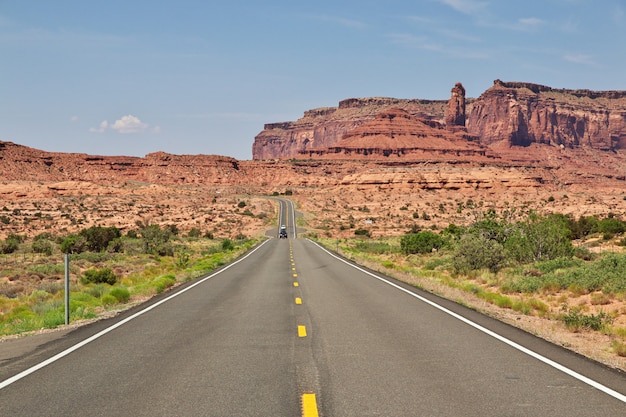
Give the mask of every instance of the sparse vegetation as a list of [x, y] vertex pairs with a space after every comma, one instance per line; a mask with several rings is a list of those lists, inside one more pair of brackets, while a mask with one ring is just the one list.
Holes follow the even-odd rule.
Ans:
[[[186, 238], [175, 237], [177, 250], [171, 254], [160, 251], [160, 245], [169, 244], [174, 248], [172, 229], [144, 225], [140, 233], [121, 236], [121, 231], [115, 228], [90, 227], [77, 233], [55, 238], [49, 234], [39, 234], [30, 242], [24, 242], [24, 237], [12, 236], [8, 239], [14, 244], [13, 252], [4, 256], [20, 256], [11, 261], [0, 259], [0, 274], [9, 275], [13, 265], [19, 266], [15, 273], [22, 269], [33, 278], [16, 276], [14, 281], [0, 282], [0, 335], [26, 332], [42, 328], [51, 328], [64, 324], [63, 287], [62, 279], [64, 270], [62, 259], [63, 252], [71, 254], [70, 275], [81, 279], [72, 283], [70, 307], [70, 317], [72, 321], [93, 318], [102, 311], [131, 302], [136, 298], [164, 291], [180, 282], [196, 277], [223, 264], [251, 246], [257, 240], [244, 238], [236, 241], [225, 239], [221, 242], [215, 242], [209, 232], [206, 238], [198, 238], [199, 229]], [[115, 241], [117, 250], [111, 251], [111, 245]]]

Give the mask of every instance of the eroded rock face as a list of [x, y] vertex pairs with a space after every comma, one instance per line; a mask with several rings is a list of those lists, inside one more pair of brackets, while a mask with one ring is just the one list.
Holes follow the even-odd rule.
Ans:
[[457, 82], [451, 92], [451, 96], [448, 102], [445, 119], [446, 129], [454, 131], [456, 127], [465, 127], [466, 115], [465, 89], [460, 82]]
[[352, 98], [341, 101], [338, 106], [307, 111], [302, 118], [294, 122], [275, 123], [267, 124], [264, 130], [256, 136], [253, 146], [253, 160], [291, 158], [310, 152], [318, 153], [321, 148], [332, 148], [348, 134], [391, 108], [401, 108], [412, 116], [440, 123], [452, 132], [467, 132], [470, 136], [479, 138], [482, 145], [500, 147], [525, 147], [535, 143], [567, 148], [586, 147], [605, 151], [626, 148], [626, 91], [601, 91], [556, 89], [532, 83], [506, 82], [495, 80], [494, 86], [485, 91], [478, 99], [465, 98], [465, 90], [461, 83], [455, 84], [448, 101], [438, 101], [385, 98]]
[[510, 146], [527, 146], [533, 143], [549, 144], [571, 148], [578, 147], [587, 147], [600, 150], [611, 150], [624, 148], [626, 144], [626, 91], [600, 91], [555, 89], [545, 86], [527, 83], [503, 82], [496, 79], [494, 86], [485, 91], [474, 103], [467, 121], [467, 128], [469, 133], [479, 137], [482, 144], [491, 145], [501, 142]]
[[331, 147], [310, 149], [300, 153], [309, 157], [318, 158], [359, 158], [366, 157], [370, 158], [395, 156], [402, 157], [412, 157], [418, 159], [443, 157], [453, 159], [470, 157], [480, 159], [487, 155], [488, 150], [479, 146], [477, 142], [464, 131], [464, 126], [458, 132], [451, 132], [438, 122], [420, 119], [399, 108], [393, 108], [380, 113], [373, 119], [364, 123], [358, 127], [345, 133], [341, 141]]
[[271, 123], [264, 126], [264, 130], [255, 137], [252, 149], [253, 160], [282, 159], [297, 157], [309, 150], [327, 148], [333, 146], [343, 139], [344, 134], [375, 118], [380, 113], [393, 108], [400, 108], [415, 116], [425, 119], [430, 119], [442, 122], [447, 101], [416, 100], [375, 97], [362, 99], [354, 98], [341, 101], [337, 107], [327, 107], [307, 111], [302, 118], [294, 122]]

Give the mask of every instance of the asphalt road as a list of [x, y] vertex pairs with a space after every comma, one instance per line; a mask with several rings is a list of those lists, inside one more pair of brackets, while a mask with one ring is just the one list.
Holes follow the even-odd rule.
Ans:
[[[180, 288], [117, 317], [77, 329], [21, 355], [16, 354], [0, 363], [0, 416], [327, 416], [593, 416], [626, 415], [626, 376], [465, 308], [393, 281], [388, 282], [333, 256], [308, 240], [295, 238], [293, 207], [281, 202], [291, 239], [270, 239], [245, 258], [215, 274]], [[56, 354], [60, 358], [42, 367], [37, 365]]]

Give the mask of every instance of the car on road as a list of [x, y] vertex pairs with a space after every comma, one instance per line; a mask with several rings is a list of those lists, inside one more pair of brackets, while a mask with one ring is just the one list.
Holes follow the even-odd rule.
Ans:
[[286, 227], [285, 225], [281, 225], [279, 233], [279, 238], [283, 239], [284, 238], [288, 238]]

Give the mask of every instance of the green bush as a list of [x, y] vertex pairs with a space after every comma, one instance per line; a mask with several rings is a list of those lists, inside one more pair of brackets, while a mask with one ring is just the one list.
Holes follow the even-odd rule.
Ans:
[[[130, 298], [130, 292], [127, 288], [121, 287], [116, 287], [112, 289], [111, 290], [107, 295], [110, 296], [114, 297], [118, 302], [123, 303], [128, 302]], [[104, 303], [104, 298], [103, 301]]]
[[110, 285], [114, 285], [117, 281], [117, 277], [110, 268], [99, 269], [101, 270], [94, 269], [90, 269], [85, 271], [82, 279], [83, 283], [105, 283]]
[[445, 242], [441, 236], [430, 231], [424, 231], [416, 233], [412, 233], [402, 236], [400, 243], [401, 251], [406, 254], [416, 254], [418, 253], [423, 254], [430, 253], [434, 250], [437, 250], [444, 246]]
[[561, 319], [565, 322], [566, 327], [573, 332], [577, 332], [583, 329], [588, 329], [598, 331], [603, 329], [612, 323], [612, 318], [603, 312], [596, 315], [592, 314], [588, 315], [582, 314], [580, 308], [570, 308], [567, 312], [561, 315]]
[[222, 250], [225, 251], [229, 251], [234, 249], [234, 243], [229, 239], [227, 238], [222, 241]]
[[5, 254], [10, 254], [16, 252], [19, 247], [19, 240], [10, 237], [6, 239], [1, 243], [0, 244], [0, 253]]
[[61, 249], [62, 253], [69, 254], [75, 254], [84, 252], [87, 248], [87, 242], [85, 236], [75, 235], [69, 235], [62, 241], [61, 245]]
[[155, 278], [150, 284], [155, 288], [157, 293], [161, 293], [166, 289], [173, 286], [176, 282], [175, 278], [172, 274], [168, 274]]
[[85, 245], [87, 250], [94, 252], [100, 252], [106, 250], [108, 247], [110, 242], [121, 237], [121, 231], [115, 227], [109, 227], [93, 226], [87, 229], [83, 229], [79, 234], [85, 238]]
[[[140, 232], [143, 240], [145, 253], [156, 254], [163, 256], [169, 255], [168, 246], [166, 245], [169, 241], [172, 235], [172, 230], [168, 228], [162, 229], [157, 225], [150, 225], [142, 228]], [[173, 250], [171, 252], [173, 255]]]
[[52, 256], [53, 247], [52, 243], [48, 240], [44, 239], [35, 239], [32, 244], [32, 248], [33, 252], [43, 254], [48, 256]]
[[201, 230], [198, 228], [193, 227], [188, 233], [188, 237], [193, 238], [197, 238], [201, 236], [202, 234]]
[[110, 294], [106, 294], [102, 296], [101, 300], [103, 305], [108, 306], [106, 305], [111, 305], [119, 303], [116, 297]]
[[574, 254], [574, 249], [570, 239], [571, 233], [563, 216], [554, 215], [543, 218], [536, 216], [532, 216], [525, 222], [518, 222], [510, 231], [504, 245], [507, 252], [513, 259], [521, 263], [526, 263], [553, 259], [561, 257], [570, 257]]
[[483, 235], [466, 234], [460, 238], [455, 247], [451, 265], [456, 273], [468, 273], [472, 271], [487, 268], [492, 272], [496, 272], [502, 268], [506, 262], [506, 258], [503, 246], [495, 240], [487, 238]]

